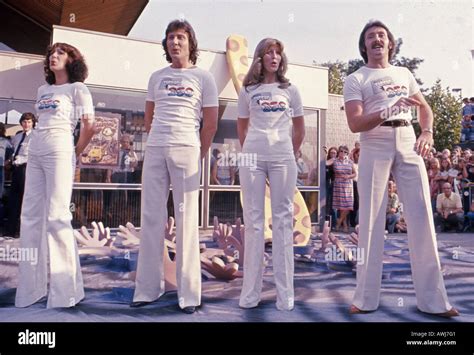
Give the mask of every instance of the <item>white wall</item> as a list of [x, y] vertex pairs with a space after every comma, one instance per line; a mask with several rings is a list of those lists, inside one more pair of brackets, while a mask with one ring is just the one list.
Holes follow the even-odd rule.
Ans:
[[[120, 87], [145, 90], [151, 73], [169, 64], [165, 60], [161, 43], [133, 39], [127, 37], [55, 26], [53, 33], [53, 42], [66, 42], [79, 48], [86, 58], [89, 68], [89, 77], [86, 83], [115, 87]], [[328, 107], [327, 86], [328, 77], [326, 69], [300, 65], [290, 64], [288, 72], [288, 76], [291, 80], [300, 90], [304, 106], [324, 109]], [[208, 70], [215, 76], [220, 98], [237, 99], [228, 71], [224, 52], [201, 50], [197, 64], [202, 68]], [[222, 39], [222, 50], [225, 50], [225, 35]]]
[[0, 52], [0, 98], [9, 98], [31, 100], [36, 100], [36, 94], [38, 87], [45, 83], [43, 72], [43, 62], [44, 58], [41, 56], [24, 54], [12, 52]]
[[[89, 76], [86, 83], [103, 86], [141, 90], [146, 90], [149, 77], [151, 73], [169, 64], [165, 61], [161, 44], [154, 42], [131, 39], [126, 37], [61, 27], [54, 27], [53, 36], [53, 42], [65, 42], [78, 47], [85, 56], [89, 69]], [[43, 71], [43, 56], [0, 51], [0, 97], [31, 100], [35, 100], [37, 88], [45, 83]], [[290, 64], [287, 75], [294, 84], [299, 88], [304, 106], [309, 108], [328, 109], [328, 78], [327, 69], [295, 64]], [[237, 95], [231, 81], [224, 52], [201, 50], [198, 65], [214, 74], [220, 99], [237, 99]], [[223, 49], [226, 40], [223, 36]]]

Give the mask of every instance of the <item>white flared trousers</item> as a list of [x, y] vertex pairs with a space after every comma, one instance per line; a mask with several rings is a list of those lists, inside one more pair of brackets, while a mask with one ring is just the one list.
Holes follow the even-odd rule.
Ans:
[[296, 184], [297, 168], [294, 160], [286, 160], [281, 162], [265, 161], [258, 161], [255, 168], [247, 167], [240, 167], [240, 179], [244, 202], [243, 208], [245, 232], [244, 268], [243, 284], [239, 303], [240, 307], [249, 308], [254, 307], [260, 302], [264, 268], [264, 231], [265, 221], [264, 216], [266, 179], [268, 178], [270, 186], [272, 217], [271, 221], [272, 235], [272, 259], [274, 276], [277, 292], [277, 300], [276, 305], [279, 310], [291, 310], [294, 306], [294, 289], [293, 285], [294, 267], [293, 238], [293, 201]]
[[396, 181], [400, 199], [404, 206], [404, 214], [408, 227], [408, 241], [412, 274], [418, 307], [422, 311], [432, 313], [441, 313], [450, 309], [440, 265], [434, 226], [427, 172], [422, 159], [414, 150], [416, 138], [412, 127], [390, 127], [380, 126], [361, 134], [361, 148], [358, 185], [359, 197], [359, 247], [364, 249], [364, 263], [357, 265], [357, 285], [352, 304], [362, 310], [375, 310], [379, 304], [382, 273], [387, 198], [387, 183], [391, 170]]
[[150, 302], [159, 298], [165, 291], [164, 262], [163, 258], [165, 230], [168, 216], [167, 210], [170, 182], [172, 187], [176, 227], [176, 247], [177, 283], [179, 304], [181, 308], [201, 305], [201, 276], [198, 220], [199, 214], [200, 156], [200, 147], [186, 146], [160, 147], [148, 146], [144, 160], [141, 208], [141, 235], [134, 298], [135, 302]]
[[[72, 307], [84, 298], [84, 289], [77, 247], [71, 224], [72, 216], [70, 210], [75, 160], [73, 152], [56, 152], [52, 154], [37, 156], [30, 153], [26, 170], [25, 192], [22, 206], [20, 234], [20, 247], [24, 255], [35, 255], [28, 252], [37, 251], [37, 260], [22, 260], [19, 264], [19, 282], [16, 294], [15, 305], [19, 307], [27, 307], [48, 294], [47, 307]], [[49, 287], [49, 295], [47, 286], [48, 278], [48, 265], [50, 274]]]

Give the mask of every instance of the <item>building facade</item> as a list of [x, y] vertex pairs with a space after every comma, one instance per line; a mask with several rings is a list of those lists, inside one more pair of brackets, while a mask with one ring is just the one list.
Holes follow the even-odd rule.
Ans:
[[[97, 116], [119, 118], [121, 134], [127, 133], [133, 137], [133, 148], [137, 155], [139, 162], [132, 175], [132, 179], [126, 183], [113, 183], [110, 178], [111, 172], [106, 169], [77, 167], [71, 208], [73, 212], [73, 227], [89, 226], [92, 221], [102, 221], [113, 229], [129, 221], [139, 227], [140, 223], [141, 172], [146, 146], [147, 134], [144, 127], [144, 108], [148, 79], [153, 72], [167, 65], [161, 43], [134, 39], [123, 36], [70, 28], [54, 26], [51, 42], [65, 42], [78, 47], [85, 56], [89, 69], [89, 76], [86, 82], [92, 94]], [[201, 50], [197, 65], [211, 72], [216, 80], [219, 96], [219, 127], [208, 155], [203, 162], [200, 193], [200, 227], [205, 228], [212, 226], [214, 215], [221, 221], [234, 223], [236, 217], [242, 217], [238, 166], [235, 170], [234, 185], [216, 185], [211, 173], [212, 153], [227, 156], [240, 152], [236, 126], [237, 118], [237, 96], [228, 71], [225, 53], [221, 51]], [[327, 69], [307, 65], [289, 64], [288, 76], [300, 91], [304, 107], [306, 130], [306, 136], [301, 149], [307, 177], [299, 188], [307, 203], [313, 223], [318, 224], [324, 214], [324, 154], [321, 149], [325, 144], [325, 122], [328, 108], [328, 80]], [[33, 112], [37, 88], [44, 83], [42, 56], [12, 52], [0, 52], [0, 121], [9, 124], [17, 124], [21, 113], [29, 111]], [[170, 216], [174, 214], [171, 194], [168, 203]], [[223, 48], [226, 41], [222, 38]]]

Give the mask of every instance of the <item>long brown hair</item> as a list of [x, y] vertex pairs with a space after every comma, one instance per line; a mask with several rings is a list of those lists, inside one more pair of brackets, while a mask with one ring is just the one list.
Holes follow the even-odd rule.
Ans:
[[243, 81], [243, 86], [247, 88], [248, 86], [253, 85], [257, 85], [261, 83], [264, 78], [263, 69], [263, 65], [262, 61], [265, 54], [271, 46], [276, 45], [280, 50], [281, 57], [281, 61], [279, 67], [277, 71], [277, 79], [280, 83], [279, 87], [284, 89], [291, 85], [289, 81], [285, 76], [288, 66], [288, 60], [284, 51], [284, 46], [282, 42], [276, 39], [272, 38], [265, 38], [259, 42], [255, 50], [253, 61]]
[[62, 50], [68, 54], [66, 66], [66, 70], [68, 75], [68, 79], [69, 83], [80, 82], [84, 82], [88, 75], [88, 69], [83, 56], [79, 50], [73, 46], [66, 43], [56, 43], [47, 47], [46, 56], [44, 63], [44, 70], [46, 82], [51, 85], [55, 84], [56, 81], [54, 72], [50, 68], [49, 56], [58, 48]]

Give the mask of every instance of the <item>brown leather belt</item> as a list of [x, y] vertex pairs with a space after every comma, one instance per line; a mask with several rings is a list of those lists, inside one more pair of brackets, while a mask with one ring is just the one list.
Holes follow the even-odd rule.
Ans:
[[405, 120], [390, 120], [392, 121], [387, 121], [382, 123], [381, 126], [389, 126], [395, 128], [395, 127], [410, 126], [411, 124], [409, 121]]

